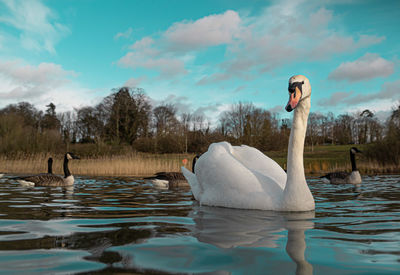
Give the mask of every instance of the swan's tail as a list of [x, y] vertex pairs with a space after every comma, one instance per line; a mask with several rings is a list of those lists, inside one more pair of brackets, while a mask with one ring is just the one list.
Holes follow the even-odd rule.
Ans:
[[191, 190], [196, 200], [200, 201], [201, 188], [197, 180], [197, 178], [195, 174], [191, 172], [187, 169], [185, 167], [181, 167], [181, 170], [183, 174], [187, 180], [190, 186], [191, 186]]

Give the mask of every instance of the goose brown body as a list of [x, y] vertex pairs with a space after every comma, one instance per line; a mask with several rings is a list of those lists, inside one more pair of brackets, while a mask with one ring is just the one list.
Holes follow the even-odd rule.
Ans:
[[[186, 187], [190, 187], [190, 186], [187, 180], [184, 175], [180, 172], [159, 172], [154, 175], [155, 176], [145, 178], [145, 180], [149, 180], [153, 182], [153, 184], [158, 186], [161, 187], [169, 188]], [[196, 155], [193, 160], [192, 165], [192, 171], [194, 172], [195, 163], [199, 157], [200, 156]]]
[[64, 177], [52, 174], [52, 160], [53, 159], [49, 158], [48, 163], [48, 173], [44, 173], [33, 175], [18, 177], [14, 178], [20, 183], [24, 185], [37, 186], [69, 186], [74, 184], [74, 178], [70, 172], [68, 165], [68, 161], [72, 159], [80, 159], [72, 153], [66, 153], [64, 157], [64, 161], [63, 165], [64, 171]]

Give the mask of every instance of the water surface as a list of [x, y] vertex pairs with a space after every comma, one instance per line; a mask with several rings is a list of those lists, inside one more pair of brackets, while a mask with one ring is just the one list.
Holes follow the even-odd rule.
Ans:
[[362, 186], [358, 188], [346, 185], [336, 186], [322, 183], [319, 179], [307, 179], [316, 202], [316, 211], [304, 213], [287, 213], [230, 209], [200, 206], [192, 198], [190, 190], [159, 190], [140, 180], [132, 178], [97, 178], [77, 177], [74, 188], [48, 187], [24, 188], [6, 176], [0, 180], [0, 274], [84, 273], [96, 274], [107, 273], [150, 273], [154, 274], [173, 273], [222, 274], [400, 274], [400, 175], [391, 176], [364, 177]]

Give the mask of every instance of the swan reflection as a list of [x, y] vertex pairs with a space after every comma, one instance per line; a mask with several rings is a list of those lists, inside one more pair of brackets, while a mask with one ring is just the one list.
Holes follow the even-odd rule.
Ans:
[[312, 274], [313, 269], [311, 264], [305, 259], [306, 240], [305, 242], [305, 230], [314, 228], [314, 223], [312, 220], [315, 216], [315, 211], [305, 212], [281, 212], [265, 211], [243, 210], [203, 206], [194, 208], [189, 215], [194, 221], [193, 236], [197, 238], [200, 242], [207, 243], [222, 248], [247, 247], [263, 247], [274, 248], [279, 247], [278, 240], [285, 236], [285, 230], [287, 230], [287, 238], [286, 249], [287, 253], [296, 264], [296, 274]]

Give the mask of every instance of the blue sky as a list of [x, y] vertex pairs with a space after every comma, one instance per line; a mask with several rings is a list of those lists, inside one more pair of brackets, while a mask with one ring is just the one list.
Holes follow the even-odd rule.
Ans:
[[284, 107], [288, 100], [287, 83], [290, 76], [303, 73], [310, 79], [312, 87], [312, 112], [351, 113], [368, 108], [381, 115], [387, 114], [400, 100], [399, 54], [400, 46], [400, 1], [339, 1], [235, 1], [231, 0], [193, 1], [96, 1], [92, 0], [24, 1], [0, 0], [0, 106], [27, 100], [42, 110], [50, 102], [55, 103], [59, 112], [87, 105], [94, 105], [110, 93], [112, 88], [127, 86], [143, 88], [154, 104], [175, 103], [179, 111], [206, 115], [212, 122], [233, 103], [248, 102], [285, 116]]

